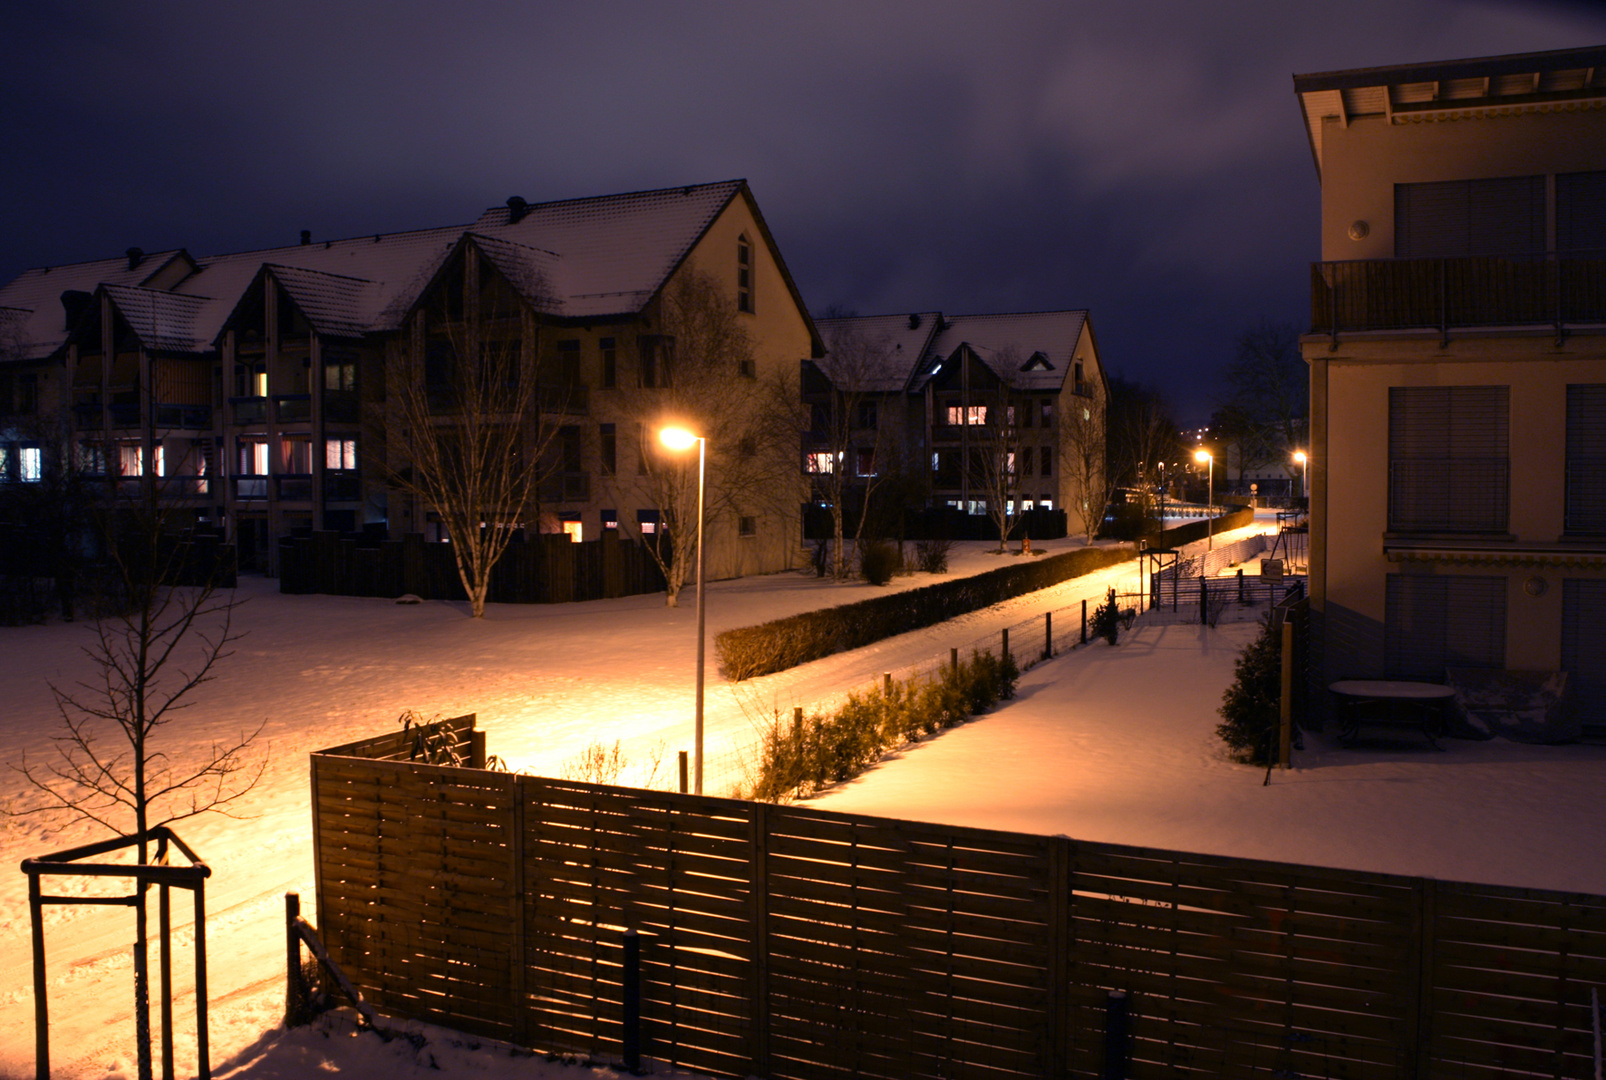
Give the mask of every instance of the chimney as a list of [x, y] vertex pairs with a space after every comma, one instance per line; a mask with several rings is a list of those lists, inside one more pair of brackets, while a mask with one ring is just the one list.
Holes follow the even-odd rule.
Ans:
[[910, 330], [918, 329], [921, 323], [921, 319], [919, 313], [914, 313], [909, 315], [908, 326]]
[[70, 289], [63, 292], [59, 298], [64, 310], [65, 322], [64, 329], [71, 331], [79, 320], [93, 299], [92, 293]]
[[509, 213], [508, 224], [517, 224], [528, 213], [528, 204], [524, 198], [514, 195], [507, 200], [507, 204]]
[[128, 247], [125, 252], [127, 259], [127, 270], [132, 271], [138, 267], [144, 258], [144, 251], [139, 247]]
[[311, 230], [303, 229], [300, 233], [300, 246], [308, 246], [311, 242]]

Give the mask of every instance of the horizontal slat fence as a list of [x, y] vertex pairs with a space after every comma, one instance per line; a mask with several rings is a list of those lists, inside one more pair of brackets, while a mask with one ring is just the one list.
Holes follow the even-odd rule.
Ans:
[[1131, 1009], [1127, 1077], [1579, 1078], [1593, 1077], [1590, 989], [1606, 981], [1606, 898], [1442, 882], [838, 814], [817, 810], [323, 753], [312, 762], [320, 930], [336, 961], [380, 1009], [555, 1052], [618, 1060], [624, 1051], [624, 932], [641, 935], [641, 1044], [647, 1057], [716, 1076], [941, 1078], [1103, 1077], [1109, 990], [1126, 991]]

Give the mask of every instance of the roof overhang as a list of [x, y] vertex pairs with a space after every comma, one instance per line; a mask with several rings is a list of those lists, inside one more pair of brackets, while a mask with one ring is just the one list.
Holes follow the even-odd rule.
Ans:
[[1485, 545], [1394, 545], [1386, 542], [1384, 550], [1387, 561], [1394, 563], [1421, 563], [1482, 566], [1531, 567], [1551, 567], [1567, 569], [1606, 569], [1606, 547], [1587, 548], [1563, 546], [1493, 547]]

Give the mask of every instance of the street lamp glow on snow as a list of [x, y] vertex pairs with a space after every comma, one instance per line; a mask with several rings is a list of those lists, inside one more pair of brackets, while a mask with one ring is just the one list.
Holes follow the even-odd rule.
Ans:
[[704, 492], [706, 439], [684, 428], [671, 426], [660, 430], [660, 441], [671, 450], [686, 451], [695, 443], [698, 449], [697, 562], [696, 585], [696, 620], [697, 624], [694, 752], [694, 794], [702, 794], [703, 779], [704, 703], [704, 648], [705, 630], [704, 607]]
[[1214, 521], [1213, 506], [1213, 456], [1208, 450], [1200, 449], [1195, 454], [1195, 460], [1202, 463], [1208, 462], [1209, 469], [1208, 476], [1208, 501], [1209, 505], [1207, 510], [1208, 530], [1207, 550], [1213, 550], [1213, 525]]
[[1301, 487], [1300, 492], [1301, 498], [1307, 497], [1307, 469], [1308, 455], [1302, 450], [1296, 450], [1293, 455], [1293, 459], [1301, 465]]

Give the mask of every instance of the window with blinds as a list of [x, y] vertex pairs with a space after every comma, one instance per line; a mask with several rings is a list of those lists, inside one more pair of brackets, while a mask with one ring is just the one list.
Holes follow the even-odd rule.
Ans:
[[1579, 718], [1584, 725], [1594, 727], [1606, 726], [1606, 579], [1563, 579], [1562, 599], [1561, 668], [1568, 672], [1568, 696], [1580, 713]]
[[1395, 185], [1395, 245], [1397, 258], [1450, 257], [1479, 255], [1504, 256], [1543, 254], [1546, 250], [1546, 197], [1544, 175]]
[[1447, 668], [1505, 668], [1506, 612], [1506, 578], [1495, 576], [1441, 576], [1418, 574], [1389, 574], [1386, 586], [1384, 640], [1387, 677], [1442, 683]]
[[1559, 174], [1555, 177], [1556, 196], [1556, 248], [1559, 253], [1591, 254], [1597, 257], [1606, 255], [1606, 171]]
[[1509, 522], [1509, 386], [1455, 386], [1451, 387], [1390, 387], [1389, 416], [1389, 530], [1396, 532], [1465, 533], [1505, 532]]
[[1567, 387], [1565, 507], [1565, 532], [1569, 534], [1606, 534], [1606, 384], [1574, 384]]

